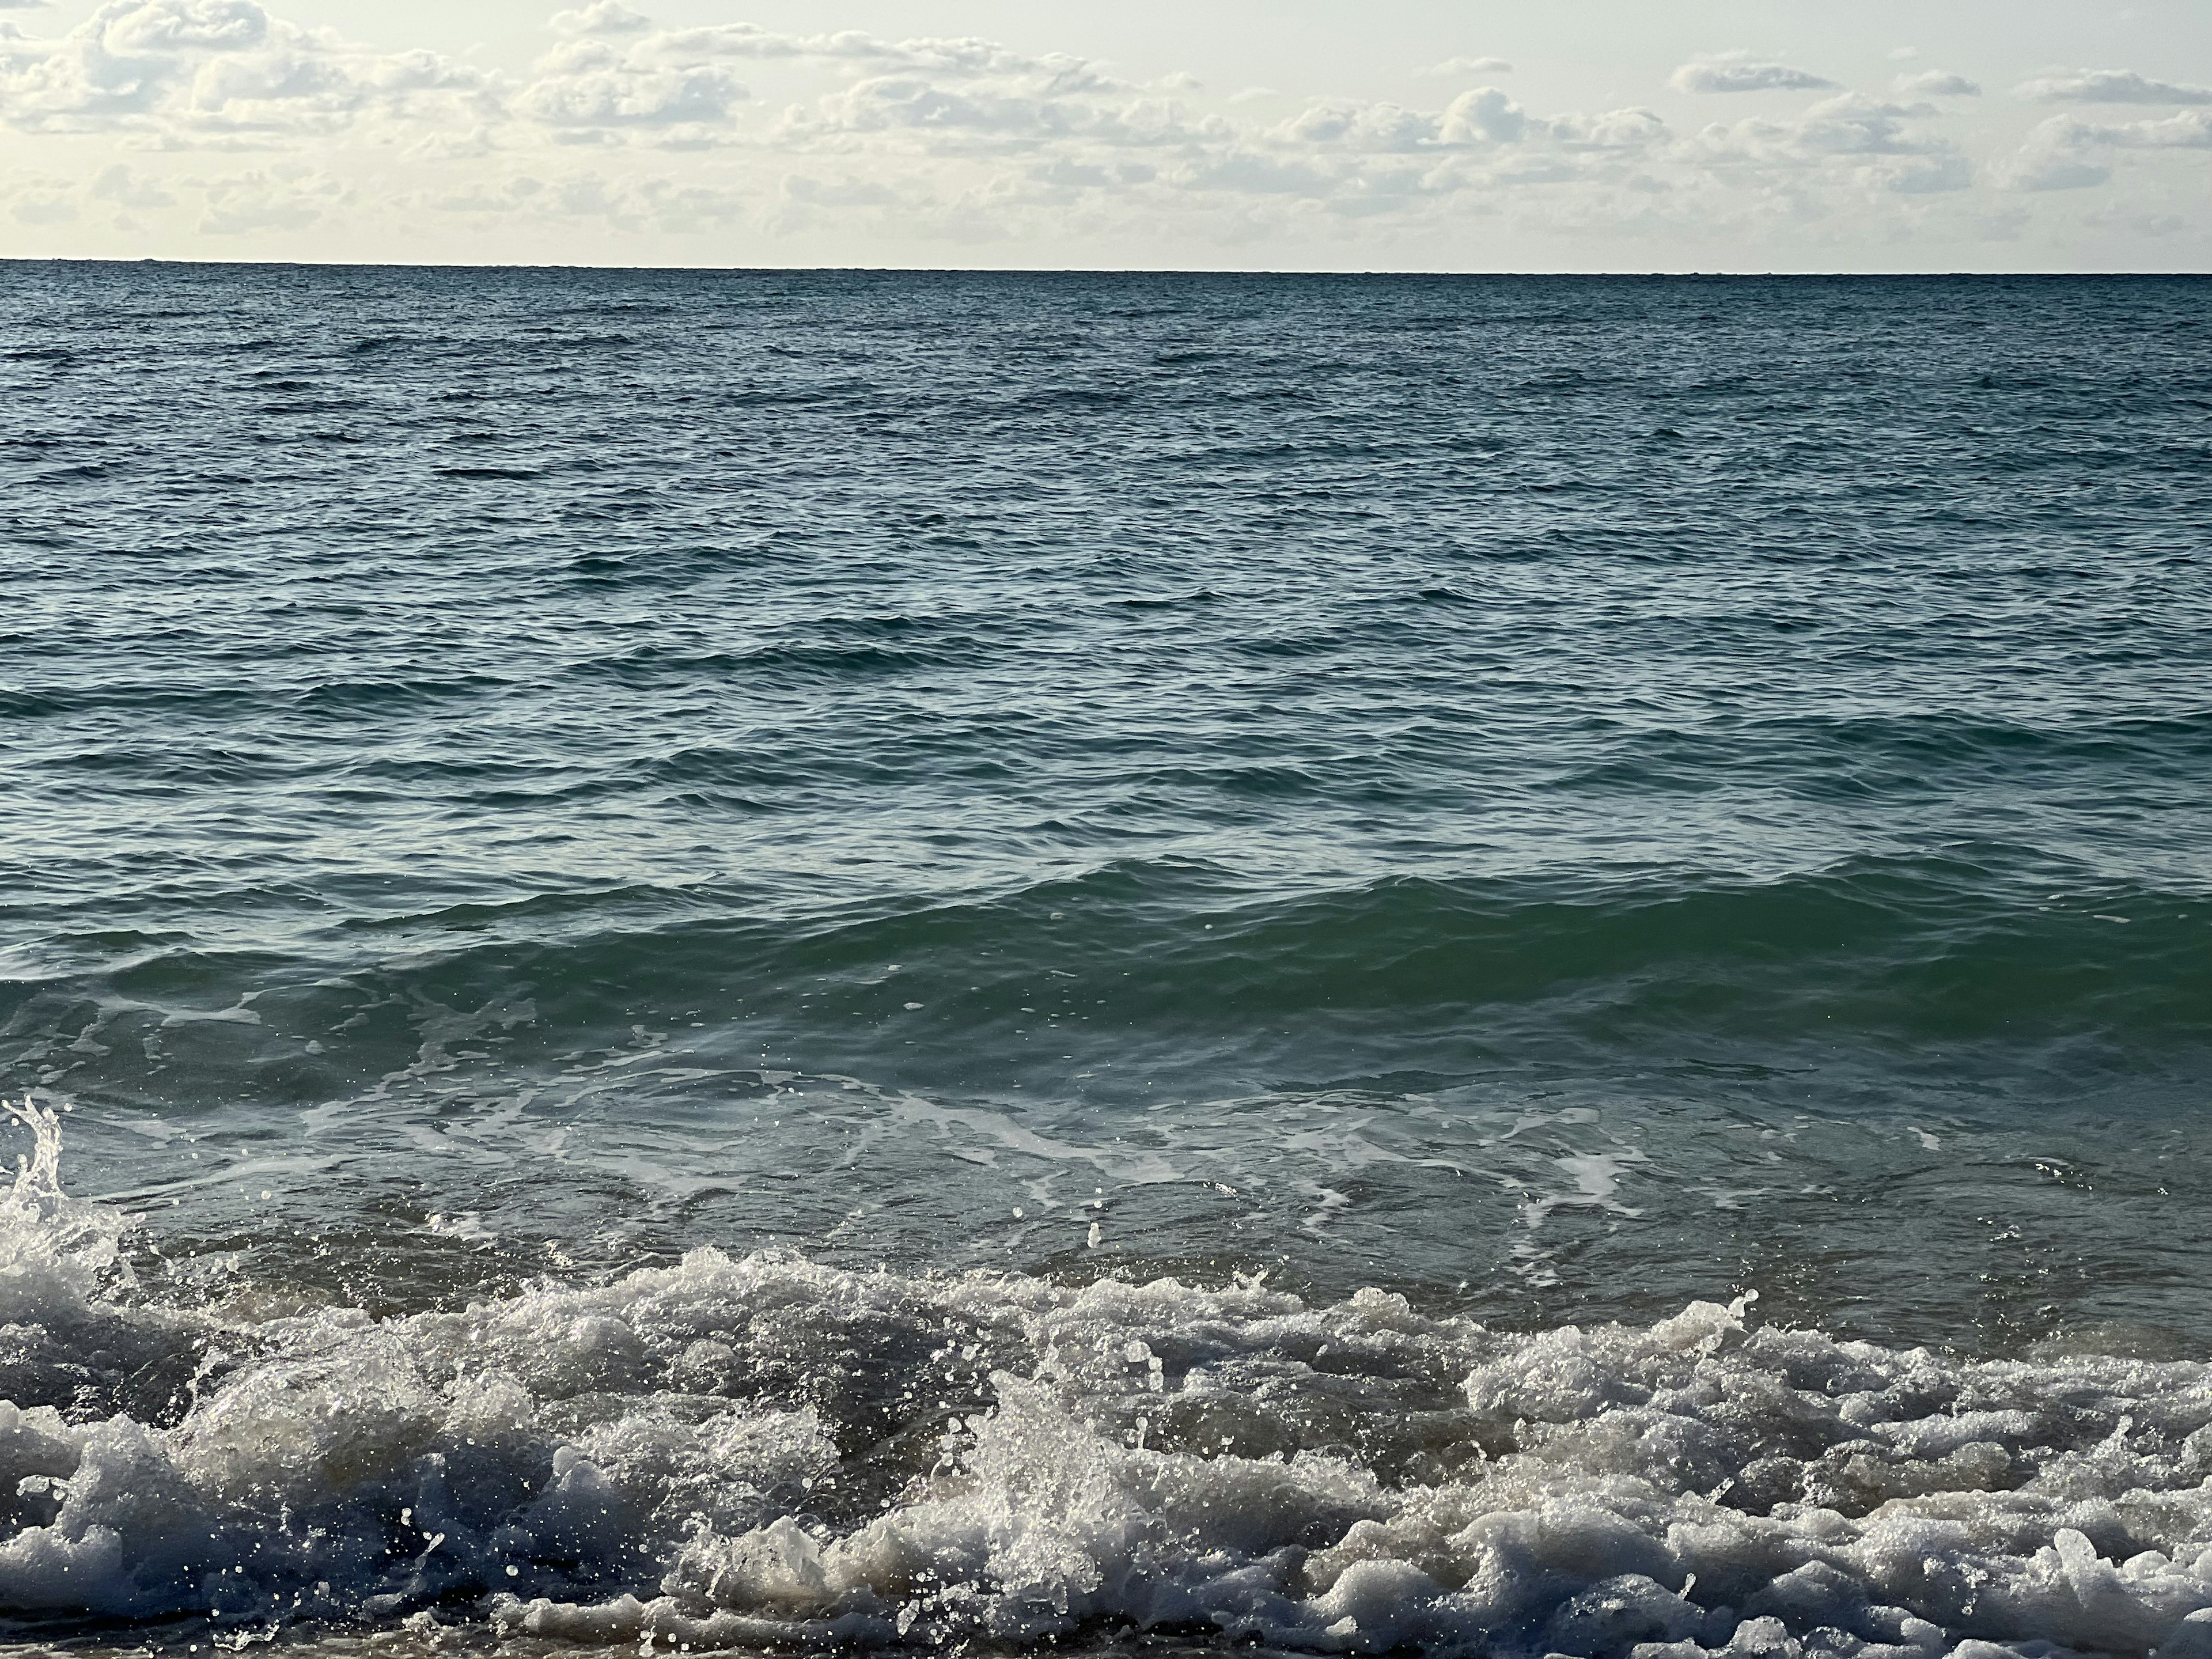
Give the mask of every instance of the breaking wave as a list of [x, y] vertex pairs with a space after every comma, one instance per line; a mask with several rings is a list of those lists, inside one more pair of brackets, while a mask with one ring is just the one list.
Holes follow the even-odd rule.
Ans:
[[214, 1639], [392, 1628], [698, 1647], [1015, 1645], [1137, 1630], [1303, 1650], [1698, 1659], [1707, 1652], [1905, 1659], [1905, 1655], [2212, 1654], [2212, 1383], [2205, 1364], [2089, 1355], [1974, 1360], [1759, 1323], [1751, 1298], [1696, 1304], [1659, 1323], [1514, 1333], [1435, 1316], [1374, 1289], [1319, 1307], [1247, 1278], [1221, 1285], [839, 1272], [789, 1254], [696, 1251], [677, 1265], [409, 1315], [167, 1297], [129, 1264], [124, 1215], [63, 1192], [58, 1119], [27, 1103], [15, 1114], [35, 1141], [0, 1206], [0, 1492], [8, 1492], [0, 1604], [34, 1630], [93, 1620], [205, 1623]]

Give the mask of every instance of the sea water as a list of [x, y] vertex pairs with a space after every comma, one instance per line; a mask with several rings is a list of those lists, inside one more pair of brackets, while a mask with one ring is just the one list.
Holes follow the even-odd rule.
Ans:
[[0, 270], [0, 1062], [20, 1168], [0, 1217], [0, 1606], [14, 1640], [76, 1645], [950, 1649], [1158, 1643], [1522, 1656], [2212, 1655], [2212, 283], [2183, 280], [1602, 280], [323, 270], [12, 264]]

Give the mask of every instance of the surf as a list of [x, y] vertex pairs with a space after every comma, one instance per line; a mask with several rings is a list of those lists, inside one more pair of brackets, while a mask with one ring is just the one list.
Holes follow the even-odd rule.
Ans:
[[788, 1252], [693, 1251], [678, 1262], [381, 1319], [345, 1305], [264, 1315], [217, 1295], [194, 1306], [154, 1293], [129, 1261], [130, 1217], [63, 1190], [60, 1117], [29, 1103], [11, 1109], [31, 1142], [0, 1211], [8, 1404], [0, 1405], [1, 1599], [25, 1634], [102, 1621], [303, 1641], [384, 1628], [681, 1647], [1029, 1645], [1137, 1631], [1321, 1653], [1842, 1654], [1864, 1659], [2016, 1650], [2195, 1656], [2212, 1635], [2212, 1384], [2204, 1364], [2081, 1354], [1989, 1360], [1844, 1340], [1759, 1322], [1753, 1297], [1694, 1304], [1656, 1323], [1500, 1331], [1375, 1290], [1314, 1305], [1249, 1275], [1219, 1284], [834, 1269]]

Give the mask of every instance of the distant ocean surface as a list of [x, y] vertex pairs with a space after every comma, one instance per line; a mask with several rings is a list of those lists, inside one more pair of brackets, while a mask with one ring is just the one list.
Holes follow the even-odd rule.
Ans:
[[0, 1637], [74, 1645], [990, 1649], [1134, 1644], [1630, 1659], [2212, 1652], [2212, 279], [1692, 280], [426, 270], [0, 264], [0, 1089], [19, 1105], [0, 1245]]

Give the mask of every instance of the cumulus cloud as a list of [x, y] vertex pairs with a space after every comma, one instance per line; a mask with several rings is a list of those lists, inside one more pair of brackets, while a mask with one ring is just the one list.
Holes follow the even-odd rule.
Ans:
[[2040, 192], [2091, 190], [2114, 183], [2117, 174], [2113, 163], [2123, 152], [2212, 150], [2212, 109], [2190, 109], [2166, 118], [2115, 123], [2091, 123], [2069, 113], [2055, 116], [2038, 125], [2017, 150], [1996, 169], [1996, 178], [2002, 186], [2017, 191]]
[[1528, 135], [1530, 120], [1525, 109], [1497, 88], [1486, 87], [1460, 94], [1447, 109], [1438, 125], [1438, 137], [1449, 143], [1517, 143]]
[[1511, 73], [1514, 66], [1510, 62], [1498, 58], [1484, 56], [1480, 57], [1456, 57], [1430, 66], [1419, 72], [1425, 76], [1443, 78], [1462, 78], [1476, 75]]
[[1740, 55], [1683, 64], [1674, 72], [1668, 83], [1677, 92], [1693, 94], [1743, 93], [1774, 90], [1834, 89], [1838, 83], [1814, 73], [1778, 63], [1753, 61]]
[[714, 65], [669, 66], [635, 64], [616, 55], [572, 52], [555, 55], [514, 100], [514, 109], [525, 117], [558, 129], [664, 128], [720, 125], [750, 94], [730, 72]]
[[1966, 76], [1950, 71], [1930, 70], [1899, 75], [1892, 85], [1899, 95], [1908, 97], [1976, 97], [1981, 95], [1983, 88]]
[[22, 130], [54, 132], [139, 131], [183, 138], [229, 139], [331, 131], [370, 117], [418, 114], [427, 99], [462, 99], [489, 90], [489, 76], [429, 52], [380, 54], [274, 18], [253, 0], [111, 0], [56, 41], [15, 41], [0, 68], [0, 120]]
[[89, 27], [99, 26], [100, 44], [105, 51], [121, 56], [196, 51], [216, 52], [237, 52], [264, 45], [272, 33], [271, 19], [253, 0], [149, 0], [149, 3], [107, 5], [96, 13]]
[[2016, 89], [2020, 96], [2042, 101], [2065, 101], [2166, 105], [2212, 105], [2212, 88], [2150, 79], [2131, 70], [2087, 70], [2052, 73], [2026, 82]]
[[1278, 128], [1278, 136], [1291, 143], [1372, 153], [1407, 153], [1436, 144], [1439, 137], [1437, 118], [1386, 102], [1364, 104], [1351, 100], [1333, 100], [1311, 106]]
[[1698, 151], [1715, 169], [1734, 175], [1753, 167], [1769, 182], [1794, 181], [1799, 190], [1824, 179], [1850, 188], [1892, 195], [1922, 196], [1966, 190], [1974, 183], [1973, 165], [1954, 143], [1918, 125], [1930, 112], [1926, 106], [1898, 105], [1851, 92], [1817, 102], [1790, 120], [1753, 119], [1706, 127], [1696, 137]]
[[2085, 130], [2092, 141], [2122, 148], [2145, 149], [2212, 149], [2212, 110], [2193, 109], [2161, 119], [2090, 127]]
[[1971, 96], [1972, 83], [1947, 70], [1901, 74], [1888, 97], [1845, 91], [1808, 70], [1735, 52], [1684, 65], [1672, 84], [1688, 92], [1800, 91], [1819, 97], [1729, 109], [1745, 118], [1678, 128], [1650, 108], [1559, 108], [1517, 99], [1482, 77], [1504, 72], [1498, 59], [1456, 58], [1430, 71], [1450, 82], [1397, 101], [1257, 88], [1216, 93], [1174, 74], [1133, 83], [1093, 61], [971, 38], [778, 30], [741, 21], [665, 28], [641, 0], [564, 0], [535, 63], [501, 72], [424, 52], [379, 52], [289, 21], [256, 0], [101, 0], [82, 21], [34, 41], [0, 21], [0, 120], [83, 161], [73, 179], [0, 193], [0, 220], [39, 226], [43, 245], [141, 215], [223, 252], [267, 244], [289, 255], [345, 228], [349, 251], [380, 224], [413, 250], [424, 223], [480, 238], [471, 252], [602, 246], [594, 235], [722, 238], [667, 250], [706, 261], [780, 237], [861, 235], [865, 246], [997, 243], [1214, 249], [1282, 238], [1441, 247], [1480, 224], [1628, 244], [1645, 235], [1739, 242], [1829, 224], [1838, 247], [1966, 225], [2018, 225], [2067, 208], [2065, 192], [2110, 185], [2112, 212], [2172, 205], [2128, 197], [2128, 180], [2179, 179], [2212, 147], [2212, 115], [2193, 107], [2100, 125], [2057, 112], [2021, 144], [1993, 155], [1963, 110], [1928, 101]]
[[648, 33], [654, 27], [649, 18], [618, 0], [596, 0], [593, 3], [580, 9], [555, 13], [548, 26], [557, 33], [567, 35], [621, 35]]

